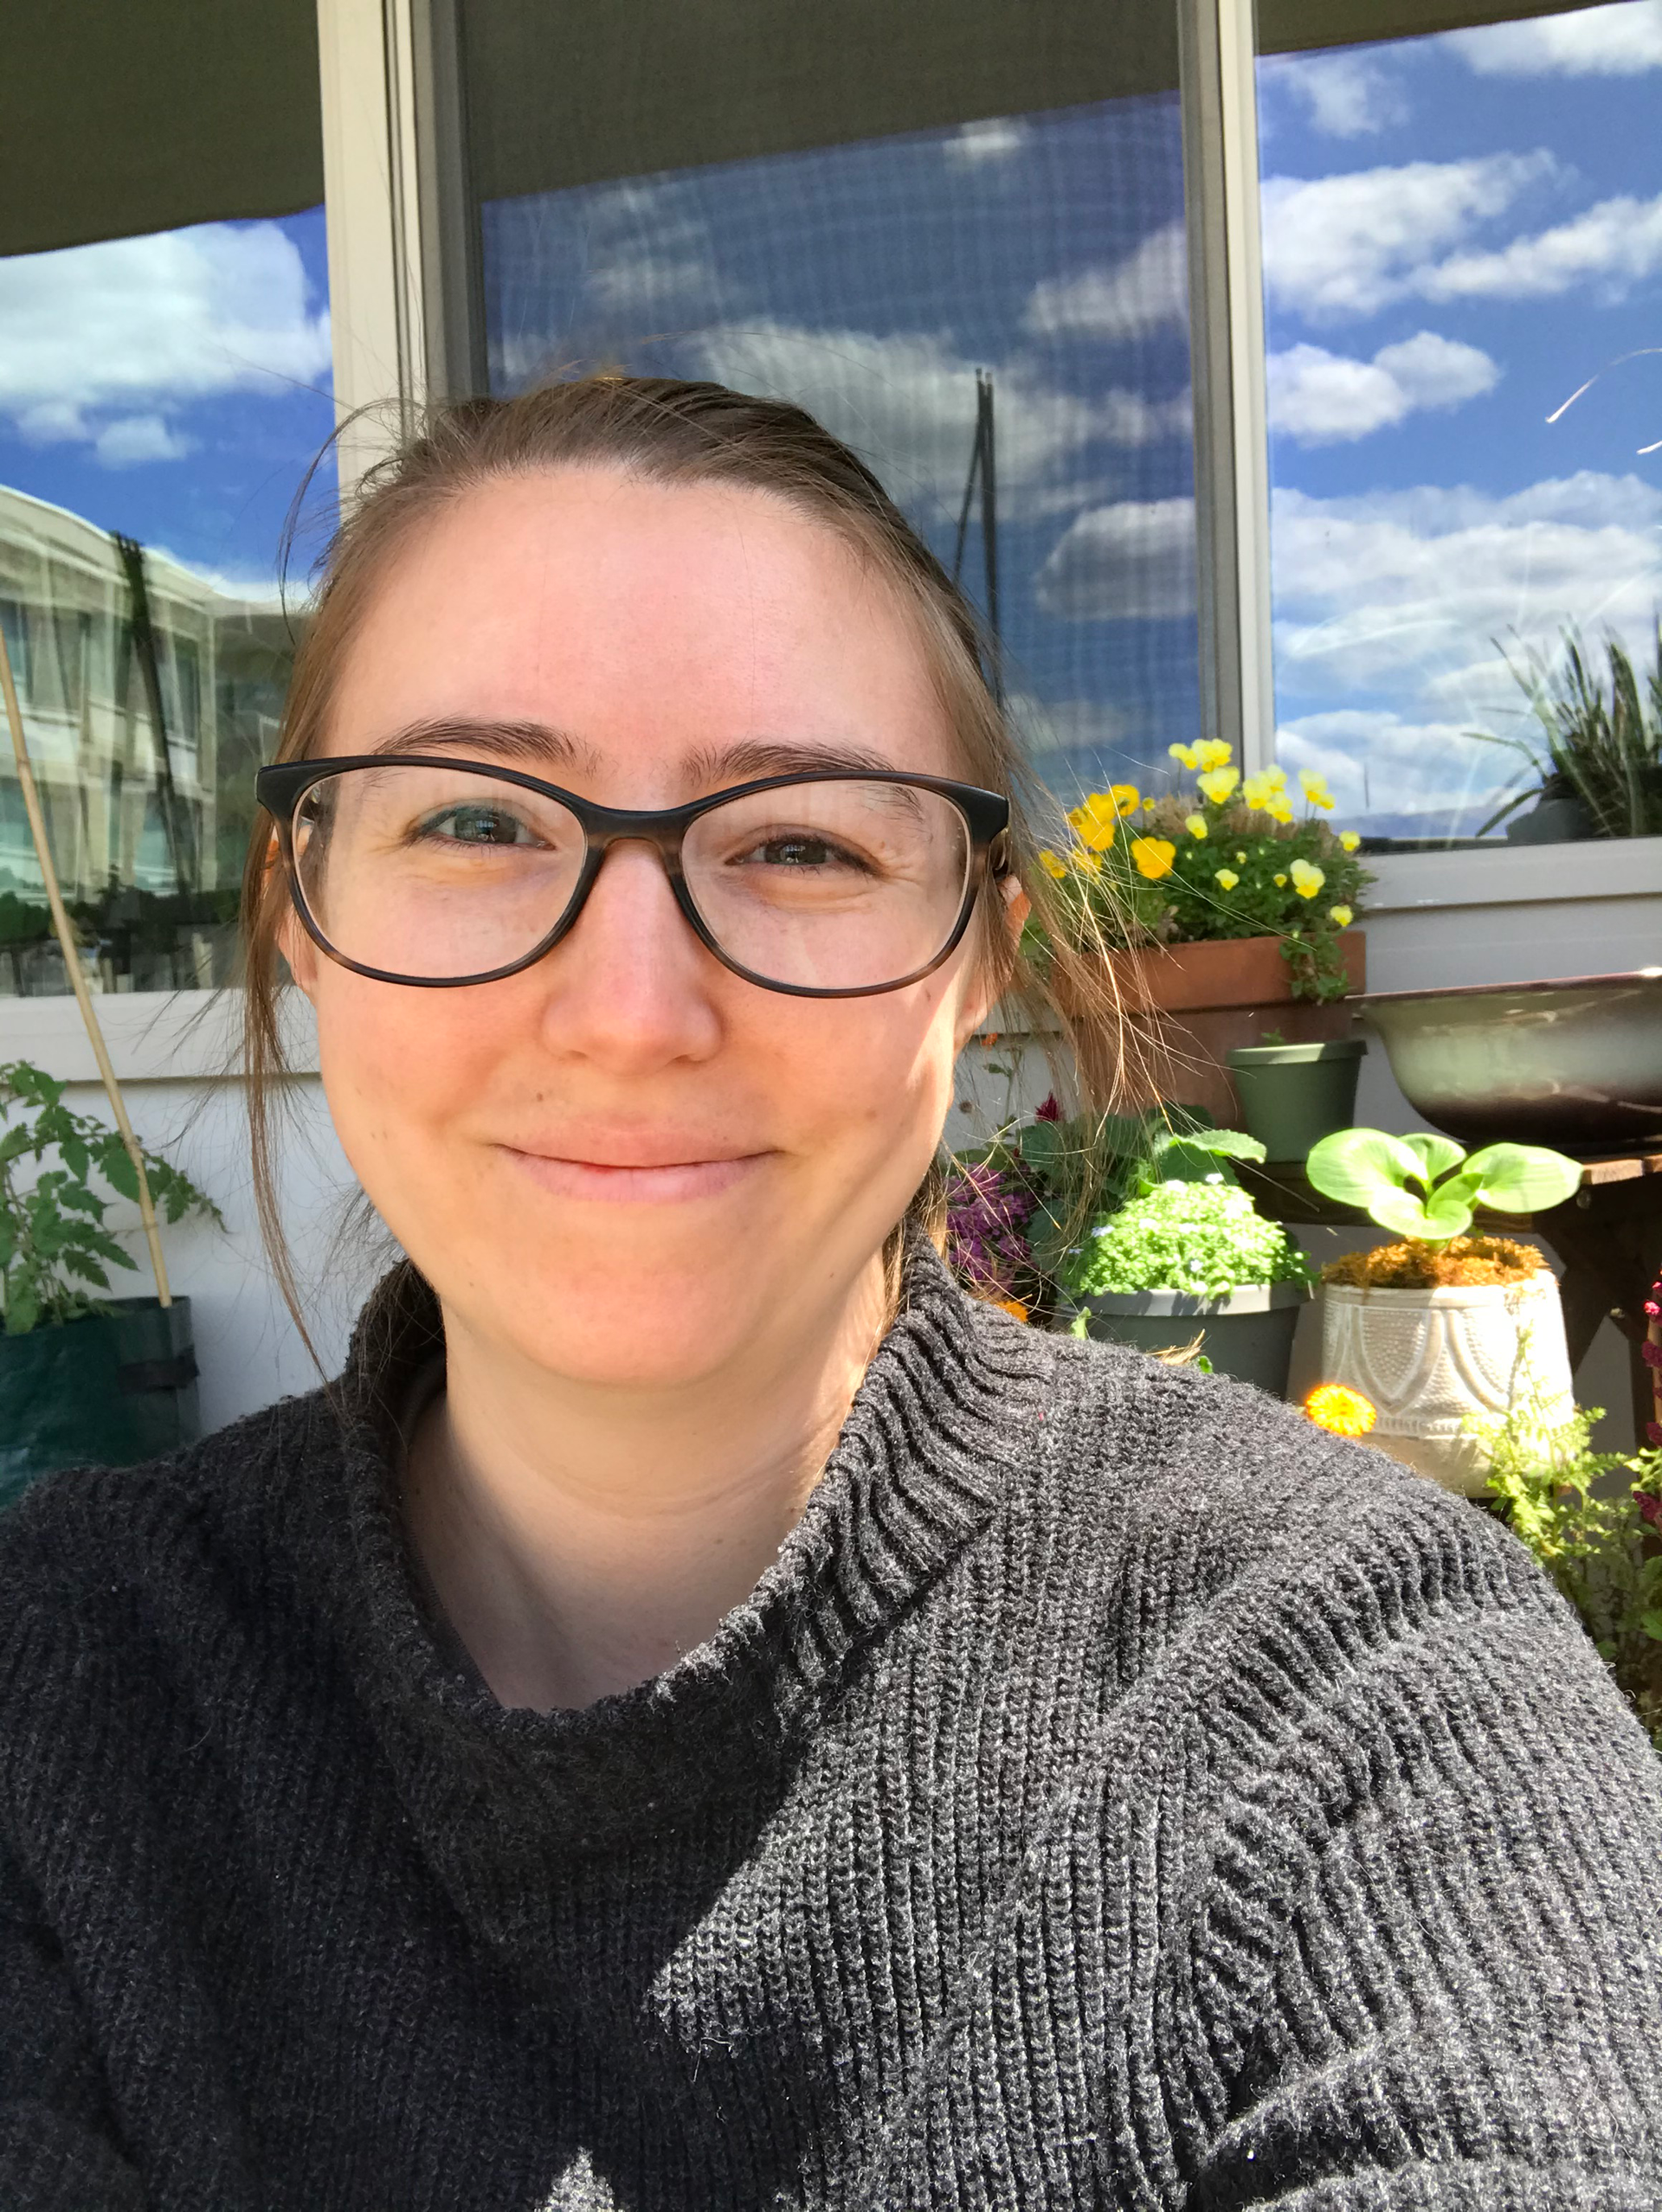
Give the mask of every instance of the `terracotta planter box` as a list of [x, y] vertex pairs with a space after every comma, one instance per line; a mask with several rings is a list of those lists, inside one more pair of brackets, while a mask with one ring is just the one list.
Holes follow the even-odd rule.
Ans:
[[[1288, 1043], [1323, 1042], [1350, 1036], [1354, 1020], [1348, 1000], [1322, 1004], [1292, 997], [1291, 969], [1281, 956], [1279, 938], [1268, 936], [1155, 948], [1111, 956], [1131, 1032], [1124, 1090], [1127, 1104], [1166, 1098], [1201, 1106], [1226, 1126], [1241, 1126], [1240, 1102], [1226, 1063], [1230, 1050], [1260, 1044], [1265, 1029], [1276, 1029]], [[1365, 935], [1351, 929], [1338, 939], [1353, 994], [1366, 987]], [[1098, 1077], [1111, 1071], [1117, 1040], [1105, 1038], [1105, 1068], [1090, 1071]]]

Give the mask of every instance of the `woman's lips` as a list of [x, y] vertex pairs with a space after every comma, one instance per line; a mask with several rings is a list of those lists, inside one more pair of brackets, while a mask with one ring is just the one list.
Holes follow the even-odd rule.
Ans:
[[705, 1199], [723, 1193], [756, 1171], [768, 1155], [764, 1154], [639, 1166], [609, 1164], [533, 1154], [505, 1146], [508, 1156], [542, 1188], [561, 1198], [610, 1203], [669, 1203]]

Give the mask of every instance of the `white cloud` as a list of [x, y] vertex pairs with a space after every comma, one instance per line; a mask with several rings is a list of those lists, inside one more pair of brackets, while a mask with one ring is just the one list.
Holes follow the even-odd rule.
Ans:
[[1034, 756], [1090, 749], [1113, 751], [1121, 747], [1133, 726], [1131, 717], [1123, 710], [1105, 701], [1088, 698], [1046, 702], [1021, 695], [1007, 701], [1007, 712], [1021, 736], [1026, 750]]
[[1476, 224], [1504, 213], [1529, 187], [1553, 175], [1555, 165], [1549, 153], [1502, 154], [1448, 163], [1420, 162], [1304, 180], [1279, 176], [1266, 179], [1262, 189], [1266, 286], [1272, 300], [1314, 320], [1367, 314], [1417, 291], [1433, 255], [1465, 244]]
[[159, 414], [119, 417], [106, 423], [93, 440], [96, 460], [106, 467], [119, 468], [182, 458], [195, 449], [196, 440], [174, 431]]
[[1043, 280], [1034, 290], [1023, 315], [1025, 327], [1040, 335], [1080, 333], [1116, 339], [1135, 338], [1166, 324], [1185, 325], [1188, 316], [1188, 248], [1182, 223], [1176, 222], [1149, 235], [1132, 254], [1112, 269], [1087, 271], [1074, 278]]
[[1501, 371], [1481, 350], [1424, 331], [1409, 339], [1382, 348], [1369, 362], [1342, 357], [1305, 343], [1267, 357], [1268, 413], [1271, 428], [1307, 446], [1353, 440], [1401, 421], [1416, 409], [1451, 407], [1493, 389]]
[[1662, 67], [1662, 0], [1615, 0], [1614, 4], [1582, 9], [1559, 15], [1446, 33], [1445, 41], [1478, 74], [1489, 76], [1559, 74], [1572, 76], [1635, 74]]
[[1313, 127], [1328, 136], [1346, 138], [1371, 134], [1404, 120], [1408, 110], [1399, 80], [1370, 55], [1340, 51], [1329, 54], [1305, 54], [1265, 57], [1259, 63], [1260, 81], [1274, 85], [1304, 106]]
[[[29, 437], [96, 438], [87, 414], [99, 408], [139, 409], [154, 419], [190, 400], [234, 390], [319, 383], [330, 370], [327, 310], [312, 310], [299, 249], [275, 223], [221, 224], [0, 260], [0, 325], [7, 337], [0, 355], [0, 406]], [[117, 456], [141, 434], [129, 430], [113, 438]]]
[[1087, 511], [1074, 520], [1051, 553], [1036, 578], [1035, 595], [1042, 612], [1065, 620], [1157, 619], [1192, 614], [1196, 606], [1195, 511], [1192, 498], [1172, 498], [1153, 501], [1120, 501]]
[[998, 118], [965, 123], [945, 141], [944, 150], [949, 161], [961, 167], [981, 167], [989, 163], [1006, 160], [1021, 151], [1032, 137], [1031, 126], [1019, 118]]
[[1594, 637], [1607, 627], [1635, 643], [1650, 633], [1662, 593], [1662, 489], [1637, 479], [1584, 472], [1498, 498], [1467, 488], [1419, 487], [1393, 494], [1324, 500], [1292, 490], [1276, 494], [1272, 536], [1278, 683], [1282, 693], [1315, 708], [1371, 693], [1408, 720], [1460, 718], [1464, 726], [1516, 712], [1518, 695], [1502, 649], [1551, 651], [1569, 622]]
[[1337, 802], [1336, 821], [1369, 813], [1400, 817], [1428, 813], [1469, 812], [1472, 829], [1498, 801], [1495, 794], [1513, 772], [1516, 756], [1471, 736], [1472, 723], [1407, 719], [1391, 710], [1342, 709], [1292, 718], [1279, 724], [1276, 736], [1276, 756], [1288, 769], [1313, 771], [1325, 776]]
[[[688, 344], [689, 368], [740, 389], [794, 399], [855, 448], [898, 497], [908, 502], [921, 492], [956, 514], [970, 466], [976, 420], [976, 368], [937, 334], [815, 330], [775, 322], [718, 327], [699, 334]], [[1132, 391], [1112, 389], [1090, 401], [1049, 387], [1029, 364], [1017, 362], [996, 370], [997, 470], [1001, 503], [1015, 515], [1078, 507], [1090, 496], [1069, 462], [1093, 441], [1137, 447], [1189, 434], [1189, 395], [1154, 402]]]
[[1609, 295], [1620, 297], [1631, 286], [1662, 270], [1662, 196], [1646, 202], [1624, 196], [1602, 202], [1569, 221], [1532, 237], [1519, 237], [1496, 251], [1461, 253], [1415, 273], [1412, 287], [1428, 299], [1445, 300], [1478, 297], [1515, 299], [1553, 296], [1583, 282], [1600, 281]]

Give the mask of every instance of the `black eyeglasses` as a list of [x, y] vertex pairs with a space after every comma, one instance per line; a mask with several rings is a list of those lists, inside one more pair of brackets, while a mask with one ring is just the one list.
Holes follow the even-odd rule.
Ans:
[[855, 997], [901, 988], [938, 968], [961, 942], [989, 870], [989, 849], [1008, 824], [1008, 801], [975, 786], [899, 772], [805, 772], [748, 781], [675, 808], [644, 811], [609, 808], [508, 767], [413, 754], [354, 756], [267, 766], [256, 776], [256, 798], [275, 820], [296, 916], [324, 954], [351, 970], [382, 981], [440, 988], [500, 980], [539, 961], [573, 929], [613, 845], [641, 840], [655, 847], [680, 910], [701, 942], [727, 968], [763, 988], [809, 997]]

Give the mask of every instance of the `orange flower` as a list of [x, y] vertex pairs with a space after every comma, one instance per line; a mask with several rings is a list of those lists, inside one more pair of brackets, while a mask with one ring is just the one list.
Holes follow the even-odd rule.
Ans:
[[1303, 1407], [1308, 1418], [1317, 1426], [1341, 1436], [1358, 1437], [1370, 1432], [1377, 1419], [1376, 1409], [1363, 1394], [1342, 1384], [1320, 1384], [1308, 1393]]
[[1017, 1321], [1024, 1324], [1028, 1321], [1028, 1308], [1020, 1302], [1014, 1300], [1001, 1300], [995, 1302], [1000, 1309], [1011, 1315]]

